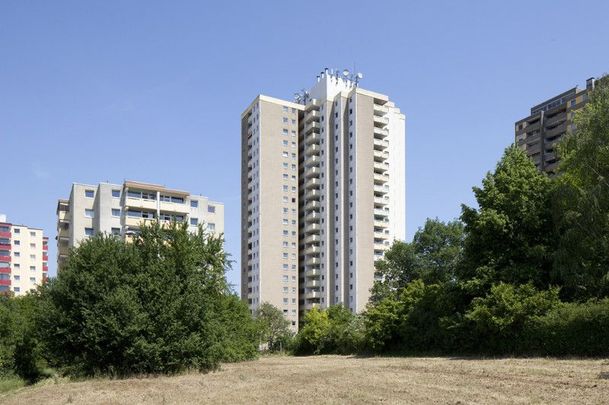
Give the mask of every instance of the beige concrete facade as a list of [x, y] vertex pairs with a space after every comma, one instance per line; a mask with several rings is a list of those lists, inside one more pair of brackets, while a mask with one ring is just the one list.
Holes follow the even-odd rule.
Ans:
[[126, 180], [123, 184], [100, 183], [96, 185], [73, 183], [69, 199], [59, 199], [57, 207], [57, 229], [58, 269], [59, 271], [71, 248], [77, 246], [81, 241], [98, 233], [112, 234], [128, 240], [136, 234], [141, 225], [155, 221], [167, 223], [173, 220], [180, 222], [188, 222], [190, 231], [195, 231], [199, 225], [203, 225], [210, 232], [217, 235], [224, 234], [224, 204], [212, 201], [205, 197], [192, 194], [188, 192], [164, 187], [160, 185]]
[[[282, 134], [288, 134], [290, 148], [294, 135], [298, 137], [297, 165], [298, 171], [295, 180], [289, 170], [288, 192], [292, 191], [292, 181], [296, 180], [298, 196], [295, 201], [298, 214], [298, 265], [297, 284], [299, 317], [314, 306], [325, 307], [335, 304], [343, 304], [354, 312], [362, 311], [368, 301], [374, 278], [374, 261], [381, 258], [394, 239], [405, 239], [405, 117], [387, 96], [361, 89], [352, 81], [336, 73], [327, 70], [321, 73], [316, 84], [301, 96], [298, 104], [260, 96], [248, 107], [242, 116], [243, 159], [242, 164], [242, 233], [242, 297], [254, 311], [260, 303], [267, 301], [283, 309], [282, 263], [266, 262], [265, 257], [275, 257], [282, 252], [282, 246], [275, 243], [256, 242], [256, 235], [282, 236], [282, 216], [275, 217], [285, 203], [281, 194], [275, 195], [269, 191], [283, 188]], [[285, 126], [285, 109], [297, 112], [295, 120], [298, 130]], [[293, 223], [290, 216], [287, 230], [291, 236]], [[288, 212], [292, 213], [295, 205], [288, 205]], [[277, 108], [267, 108], [266, 100]], [[289, 161], [287, 169], [291, 169], [294, 161]], [[294, 158], [291, 151], [287, 158]]]
[[263, 302], [268, 302], [281, 309], [295, 330], [298, 322], [298, 136], [299, 114], [303, 107], [297, 104], [259, 95], [242, 115], [242, 276], [241, 295], [248, 302], [251, 310], [255, 311]]
[[526, 118], [520, 120], [515, 123], [515, 142], [533, 161], [539, 170], [554, 174], [558, 166], [559, 158], [557, 154], [556, 147], [564, 135], [572, 131], [574, 127], [573, 120], [575, 111], [583, 107], [588, 99], [588, 92], [594, 89], [595, 79], [591, 78], [586, 81], [586, 89], [575, 87], [531, 108], [530, 115]]
[[0, 293], [11, 293], [17, 296], [23, 295], [32, 290], [46, 281], [48, 272], [48, 237], [44, 237], [42, 229], [9, 223], [4, 215], [0, 215]]

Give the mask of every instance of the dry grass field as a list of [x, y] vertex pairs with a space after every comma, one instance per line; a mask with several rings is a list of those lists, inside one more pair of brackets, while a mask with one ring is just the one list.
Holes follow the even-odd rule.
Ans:
[[366, 358], [331, 356], [303, 357], [264, 357], [257, 361], [224, 365], [220, 371], [208, 374], [189, 374], [171, 377], [135, 378], [120, 380], [97, 379], [81, 382], [55, 381], [48, 380], [35, 386], [19, 389], [0, 398], [0, 402], [10, 404], [183, 404], [206, 403], [314, 403], [318, 404], [337, 403], [449, 403], [453, 404], [526, 403], [609, 404], [609, 362], [602, 360], [506, 359], [487, 360], [439, 358]]

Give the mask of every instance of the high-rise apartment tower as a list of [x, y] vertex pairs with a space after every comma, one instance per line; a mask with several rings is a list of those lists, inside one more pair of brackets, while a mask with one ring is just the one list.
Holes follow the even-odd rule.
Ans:
[[260, 95], [246, 108], [241, 117], [242, 139], [242, 297], [254, 312], [264, 301], [279, 307], [295, 328], [304, 312], [316, 306], [324, 307], [340, 303], [355, 312], [363, 310], [368, 301], [374, 278], [374, 262], [381, 258], [394, 239], [405, 240], [405, 117], [386, 95], [365, 90], [357, 85], [361, 75], [325, 70], [317, 77], [317, 81], [310, 90], [297, 95], [295, 103]]
[[73, 183], [69, 199], [59, 199], [57, 209], [57, 230], [58, 272], [67, 257], [70, 248], [77, 246], [84, 239], [99, 233], [114, 234], [127, 240], [136, 233], [141, 225], [153, 221], [167, 222], [171, 221], [188, 222], [190, 230], [195, 231], [199, 224], [203, 224], [211, 233], [220, 234], [224, 232], [224, 204], [216, 202], [212, 202], [208, 198], [154, 184], [131, 181], [126, 181], [122, 184], [101, 183], [96, 185]]
[[557, 168], [559, 159], [556, 152], [556, 146], [563, 136], [574, 129], [573, 119], [575, 111], [584, 106], [588, 99], [588, 93], [595, 87], [595, 79], [591, 78], [586, 81], [586, 89], [576, 87], [549, 99], [531, 108], [529, 116], [515, 123], [515, 140], [517, 145], [527, 153], [539, 170], [553, 174]]

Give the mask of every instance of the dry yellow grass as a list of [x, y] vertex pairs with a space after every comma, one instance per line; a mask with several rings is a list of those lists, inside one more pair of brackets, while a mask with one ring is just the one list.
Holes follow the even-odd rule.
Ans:
[[609, 404], [609, 362], [600, 360], [510, 359], [484, 360], [440, 358], [366, 358], [331, 356], [303, 357], [275, 357], [264, 357], [257, 361], [224, 365], [220, 371], [208, 374], [189, 374], [171, 377], [135, 378], [120, 380], [97, 379], [83, 382], [48, 382], [18, 390], [1, 398], [4, 404], [138, 404], [257, 403], [391, 403], [566, 403]]

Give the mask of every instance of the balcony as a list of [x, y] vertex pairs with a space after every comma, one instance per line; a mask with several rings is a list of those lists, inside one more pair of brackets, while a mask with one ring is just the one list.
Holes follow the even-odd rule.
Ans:
[[[321, 298], [321, 292], [319, 291], [307, 291], [309, 292], [305, 292], [305, 298], [308, 299]], [[2, 281], [1, 279], [0, 281]], [[10, 283], [10, 280], [9, 281]]]
[[44, 266], [44, 264], [42, 268], [43, 272], [47, 272], [48, 270], [48, 266]]
[[318, 178], [312, 178], [310, 179], [304, 183], [305, 190], [319, 190], [321, 186], [322, 183], [321, 182]]
[[305, 123], [308, 123], [312, 121], [319, 121], [321, 116], [320, 112], [316, 110], [314, 110], [305, 115]]
[[125, 206], [131, 208], [135, 208], [152, 210], [156, 211], [157, 207], [157, 200], [151, 200], [139, 198], [127, 197], [125, 200]]
[[172, 213], [177, 213], [186, 215], [190, 213], [190, 206], [189, 204], [181, 203], [177, 203], [161, 201], [160, 204], [160, 211], [162, 211]]
[[374, 137], [378, 139], [378, 138], [382, 139], [386, 138], [389, 134], [389, 131], [385, 128], [380, 128], [375, 126], [373, 131], [374, 135]]
[[387, 194], [389, 191], [389, 187], [385, 186], [376, 186], [376, 184], [373, 188], [374, 192], [380, 194]]
[[387, 149], [389, 145], [387, 141], [383, 140], [375, 139], [373, 141], [373, 148], [376, 150], [383, 151]]
[[382, 209], [374, 209], [374, 216], [377, 217], [384, 217], [384, 218], [388, 217], [389, 213], [389, 211]]
[[321, 173], [321, 172], [320, 168], [314, 167], [307, 169], [304, 171], [304, 175], [305, 179], [306, 180], [310, 178], [319, 178]]
[[374, 104], [373, 106], [373, 110], [375, 115], [384, 115], [388, 113], [388, 107], [384, 106], [385, 105]]
[[0, 279], [0, 285], [5, 286], [11, 286], [11, 280], [9, 279]]
[[[320, 247], [315, 245], [310, 245], [305, 247], [303, 253], [306, 255], [315, 255], [320, 253], [321, 251]], [[310, 272], [307, 272], [307, 276], [309, 273]]]
[[305, 136], [305, 146], [307, 146], [315, 144], [319, 144], [321, 141], [321, 137], [319, 133], [313, 132]]
[[377, 184], [381, 184], [385, 183], [389, 181], [389, 176], [386, 174], [382, 174], [374, 173], [373, 175], [373, 179], [376, 185]]
[[305, 237], [304, 239], [304, 243], [306, 244], [313, 243], [317, 243], [321, 241], [321, 237], [317, 234], [312, 234], [310, 235]]
[[319, 133], [321, 129], [321, 126], [319, 122], [314, 121], [307, 123], [304, 127], [304, 131], [305, 135], [307, 135], [311, 133]]
[[9, 230], [8, 232], [4, 231], [2, 232], [0, 232], [0, 238], [6, 238], [11, 239], [11, 233]]
[[389, 163], [387, 162], [376, 162], [376, 160], [373, 164], [373, 167], [376, 173], [377, 172], [382, 173], [388, 171], [389, 169]]
[[0, 250], [12, 250], [12, 245], [8, 244], [0, 244]]
[[377, 251], [386, 251], [389, 247], [390, 246], [383, 243], [374, 243], [374, 250]]
[[0, 262], [10, 262], [12, 261], [11, 256], [0, 256]]
[[312, 256], [314, 257], [309, 257], [306, 259], [304, 261], [305, 266], [316, 266], [320, 265], [321, 262], [319, 258]]
[[389, 226], [389, 222], [388, 221], [374, 220], [373, 224], [374, 228], [385, 228]]
[[378, 197], [374, 197], [374, 204], [377, 205], [387, 205], [389, 202], [389, 200], [385, 198]]
[[384, 151], [376, 150], [376, 148], [373, 152], [374, 161], [377, 162], [381, 162], [387, 159], [388, 159], [389, 155], [387, 151], [386, 150]]
[[[387, 117], [377, 116], [379, 115], [374, 115], [374, 122], [383, 126], [387, 125], [389, 123], [389, 119]], [[377, 127], [374, 128], [377, 129]]]
[[304, 162], [304, 166], [308, 168], [311, 167], [315, 167], [319, 166], [321, 161], [320, 157], [319, 157], [315, 155], [311, 155], [311, 156], [305, 159]]
[[305, 108], [305, 111], [319, 110], [320, 108], [320, 101], [316, 99], [310, 99]]
[[321, 287], [322, 284], [321, 281], [320, 281], [316, 279], [310, 279], [305, 281], [305, 287], [308, 288], [316, 288]]
[[319, 210], [321, 207], [321, 203], [318, 201], [312, 200], [308, 200], [304, 206], [304, 210], [306, 211]]
[[[310, 224], [306, 226], [305, 227], [304, 234], [307, 235], [314, 233], [318, 233], [321, 229], [321, 226], [318, 224], [313, 223], [315, 224]], [[307, 243], [307, 241], [305, 238], [305, 243]]]

